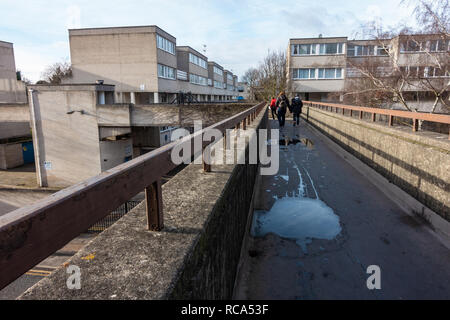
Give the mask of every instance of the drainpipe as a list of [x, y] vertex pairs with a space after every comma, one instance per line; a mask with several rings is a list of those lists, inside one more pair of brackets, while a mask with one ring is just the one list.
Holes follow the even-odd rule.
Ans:
[[30, 113], [30, 120], [32, 128], [32, 138], [34, 149], [34, 153], [36, 170], [37, 182], [40, 187], [43, 187], [40, 159], [39, 147], [37, 127], [36, 122], [35, 113], [34, 94], [35, 90], [33, 89], [29, 89]]

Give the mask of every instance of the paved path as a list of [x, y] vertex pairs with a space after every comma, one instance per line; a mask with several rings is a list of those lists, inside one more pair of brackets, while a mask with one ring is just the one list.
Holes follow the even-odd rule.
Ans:
[[37, 182], [36, 176], [35, 165], [33, 164], [27, 164], [16, 168], [5, 170], [0, 170], [0, 185], [5, 185], [23, 187], [36, 188], [38, 187]]
[[[343, 159], [332, 151], [325, 142], [302, 122], [295, 130], [289, 120], [285, 130], [287, 138], [301, 140], [280, 148], [280, 170], [277, 176], [265, 176], [262, 181], [263, 207], [265, 211], [255, 213], [253, 228], [254, 237], [250, 237], [248, 257], [244, 262], [237, 288], [236, 298], [245, 299], [450, 299], [450, 250], [433, 235], [426, 224], [406, 214]], [[381, 271], [381, 290], [369, 290], [366, 283], [369, 276], [366, 271], [369, 265], [378, 265]], [[318, 232], [323, 239], [310, 239], [306, 237], [294, 239], [290, 233], [303, 229], [306, 225]], [[316, 225], [304, 215], [306, 207], [311, 208], [309, 213], [320, 215], [322, 223]], [[282, 237], [263, 229], [289, 234]], [[284, 215], [284, 226], [276, 218]], [[333, 236], [328, 241], [325, 235], [327, 232]], [[273, 129], [278, 127], [275, 121], [271, 121]], [[336, 229], [336, 218], [340, 221]]]
[[48, 192], [25, 190], [0, 190], [0, 216], [21, 207], [32, 204], [50, 195], [52, 193]]

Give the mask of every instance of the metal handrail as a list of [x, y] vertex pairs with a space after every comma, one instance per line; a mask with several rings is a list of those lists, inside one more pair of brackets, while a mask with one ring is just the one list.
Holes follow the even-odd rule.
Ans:
[[[430, 113], [416, 112], [397, 110], [377, 108], [366, 107], [346, 105], [342, 104], [330, 103], [317, 102], [309, 101], [304, 101], [304, 104], [308, 106], [315, 107], [320, 109], [333, 110], [337, 113], [340, 108], [343, 115], [345, 110], [350, 110], [350, 116], [353, 116], [352, 112], [355, 111], [359, 112], [359, 118], [362, 119], [364, 113], [370, 113], [372, 116], [371, 120], [374, 122], [376, 121], [376, 114], [389, 116], [389, 126], [392, 126], [393, 124], [394, 117], [398, 117], [405, 118], [413, 120], [412, 130], [417, 132], [418, 128], [418, 120], [422, 120], [427, 121], [448, 124], [450, 124], [450, 115], [444, 114], [436, 114]], [[450, 138], [450, 131], [449, 133], [449, 140]]]
[[[96, 222], [143, 190], [145, 190], [148, 227], [149, 230], [161, 230], [163, 226], [163, 221], [161, 177], [178, 166], [171, 161], [171, 151], [179, 142], [175, 141], [169, 144], [115, 167], [100, 174], [55, 193], [33, 204], [8, 213], [0, 217], [0, 290], [4, 287], [86, 230]], [[196, 139], [202, 138], [204, 133], [211, 129], [217, 129], [223, 132], [231, 128], [238, 128], [242, 122], [243, 128], [256, 118], [257, 114], [264, 108], [266, 102], [262, 102], [249, 109], [185, 137], [183, 141], [190, 141], [192, 147]], [[212, 168], [204, 162], [204, 170], [208, 172]], [[201, 140], [203, 149], [211, 142]]]

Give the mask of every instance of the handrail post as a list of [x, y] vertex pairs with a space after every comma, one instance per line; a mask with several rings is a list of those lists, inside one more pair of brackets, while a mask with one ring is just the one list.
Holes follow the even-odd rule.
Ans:
[[412, 128], [413, 132], [419, 131], [418, 130], [418, 119], [413, 119], [413, 124]]
[[145, 188], [146, 207], [147, 219], [148, 230], [155, 231], [160, 231], [164, 228], [163, 219], [163, 210], [161, 180], [159, 179], [154, 182], [149, 186]]
[[209, 147], [209, 145], [208, 145], [202, 148], [202, 159], [203, 171], [206, 172], [211, 172], [211, 149], [207, 147]]
[[359, 119], [363, 119], [363, 112], [361, 109], [359, 112]]
[[374, 122], [376, 121], [376, 115], [373, 111], [372, 116], [372, 120], [371, 118], [372, 122]]
[[389, 115], [389, 126], [392, 126], [393, 124], [393, 116], [391, 115]]
[[242, 121], [242, 125], [244, 131], [245, 130], [247, 129], [246, 123], [246, 119], [245, 117]]

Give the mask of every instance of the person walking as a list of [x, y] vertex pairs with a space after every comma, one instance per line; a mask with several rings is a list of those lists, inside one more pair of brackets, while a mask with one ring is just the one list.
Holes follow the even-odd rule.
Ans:
[[285, 120], [285, 116], [288, 108], [290, 109], [289, 99], [286, 96], [284, 91], [281, 91], [277, 99], [276, 104], [277, 115], [280, 129], [284, 129]]
[[276, 108], [276, 99], [273, 97], [271, 98], [270, 107], [273, 119], [274, 120], [275, 120]]
[[291, 111], [293, 114], [293, 119], [294, 121], [293, 126], [299, 125], [299, 123], [300, 115], [302, 111], [303, 103], [298, 94], [296, 94], [291, 103], [292, 107]]

